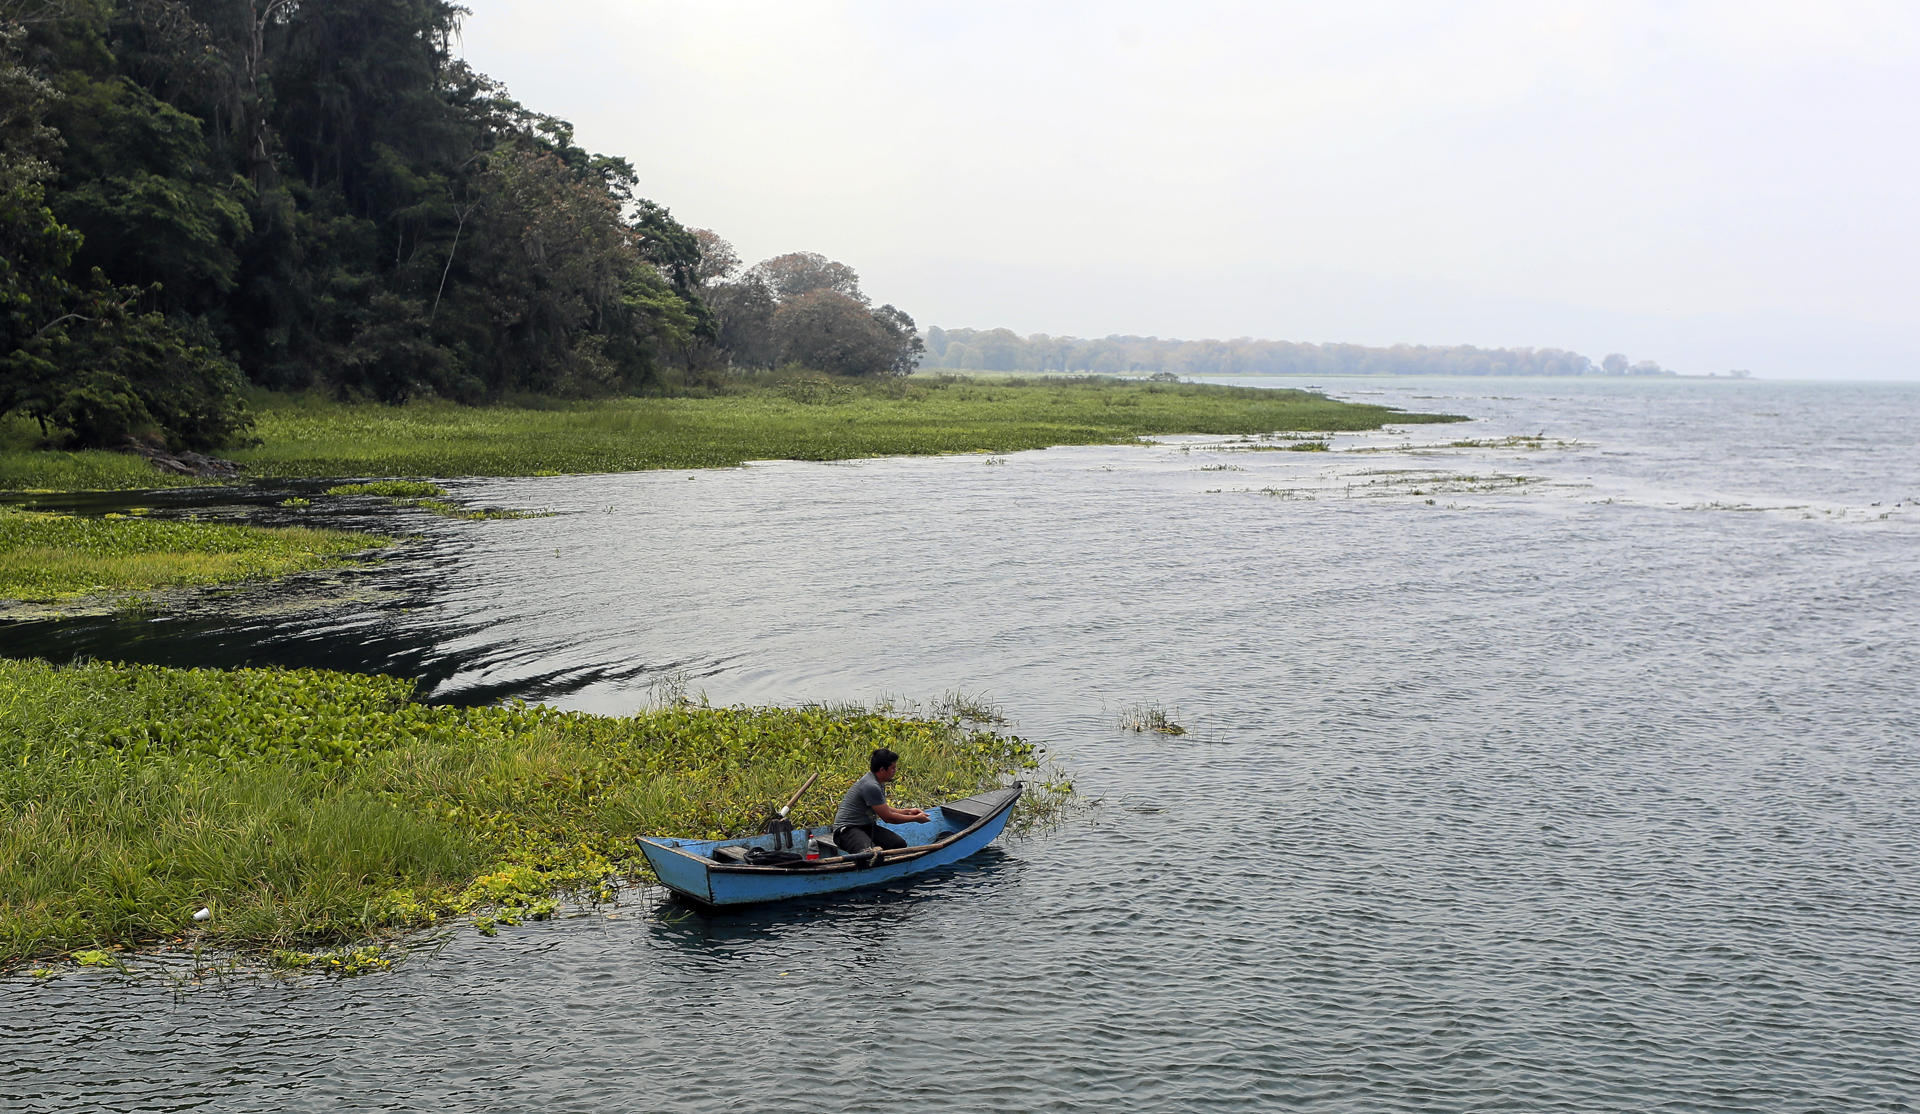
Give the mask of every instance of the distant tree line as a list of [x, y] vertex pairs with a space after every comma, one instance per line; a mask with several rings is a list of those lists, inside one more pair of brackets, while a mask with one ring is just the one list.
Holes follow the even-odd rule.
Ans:
[[571, 397], [663, 391], [710, 379], [728, 367], [798, 363], [845, 374], [902, 374], [916, 364], [921, 341], [910, 317], [888, 305], [873, 309], [851, 269], [807, 252], [778, 257], [744, 271], [718, 235], [681, 226], [666, 208], [641, 196], [632, 164], [579, 148], [567, 122], [525, 108], [450, 52], [464, 10], [445, 0], [0, 0], [0, 412], [30, 415], [53, 443], [114, 446], [133, 434], [159, 434], [180, 448], [209, 448], [247, 436], [246, 385], [395, 402], [431, 395], [475, 403], [523, 393]]
[[1653, 361], [1629, 362], [1624, 354], [1608, 354], [1598, 364], [1577, 353], [1548, 348], [1480, 348], [1466, 345], [1373, 347], [1353, 344], [1321, 344], [1249, 339], [1191, 341], [1118, 335], [1095, 339], [1037, 334], [1023, 337], [1009, 330], [944, 329], [936, 326], [928, 329], [923, 366], [955, 370], [1196, 375], [1270, 374], [1280, 375], [1674, 375]]

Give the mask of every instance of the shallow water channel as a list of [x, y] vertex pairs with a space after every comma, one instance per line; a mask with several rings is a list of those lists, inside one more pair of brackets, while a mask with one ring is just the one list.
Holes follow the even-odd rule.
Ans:
[[[948, 874], [883, 892], [710, 918], [645, 891], [489, 938], [455, 927], [394, 971], [347, 980], [242, 976], [191, 982], [92, 971], [0, 981], [0, 1108], [12, 1110], [864, 1110], [934, 1103], [961, 1110], [1912, 1110], [1920, 1078], [1920, 719], [1913, 680], [1920, 633], [1920, 387], [1730, 381], [1321, 380], [1333, 396], [1474, 415], [1473, 423], [1334, 437], [1329, 453], [1274, 451], [1285, 443], [1172, 437], [1155, 446], [450, 484], [471, 503], [556, 512], [543, 518], [461, 523], [354, 503], [345, 511], [424, 535], [388, 562], [284, 591], [225, 595], [189, 614], [0, 625], [3, 652], [211, 664], [304, 664], [414, 675], [439, 700], [531, 699], [620, 713], [673, 686], [728, 704], [987, 696], [1073, 776], [1090, 809], [1054, 830], [1011, 839]], [[266, 491], [150, 498], [147, 502], [285, 515]], [[1154, 706], [1190, 731], [1179, 738], [1121, 730], [1122, 712]]]

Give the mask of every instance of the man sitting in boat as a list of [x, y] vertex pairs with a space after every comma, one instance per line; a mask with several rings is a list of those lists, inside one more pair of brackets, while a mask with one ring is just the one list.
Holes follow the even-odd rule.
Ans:
[[885, 785], [896, 777], [899, 756], [888, 748], [878, 748], [870, 756], [870, 772], [853, 784], [843, 797], [834, 822], [833, 840], [843, 853], [852, 854], [864, 851], [876, 845], [886, 849], [897, 849], [907, 845], [904, 837], [878, 824], [882, 820], [892, 823], [928, 821], [928, 814], [917, 808], [896, 808], [887, 803]]

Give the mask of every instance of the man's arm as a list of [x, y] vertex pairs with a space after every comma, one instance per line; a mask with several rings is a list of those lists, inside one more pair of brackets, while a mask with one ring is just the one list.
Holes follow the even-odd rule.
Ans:
[[916, 822], [930, 820], [929, 814], [918, 808], [901, 809], [884, 802], [873, 806], [875, 812], [881, 820], [891, 823]]

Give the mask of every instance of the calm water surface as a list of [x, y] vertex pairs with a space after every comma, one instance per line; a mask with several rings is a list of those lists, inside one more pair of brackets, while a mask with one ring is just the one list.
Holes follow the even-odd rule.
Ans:
[[[1920, 386], [1662, 381], [1324, 380], [1334, 396], [1473, 415], [1473, 423], [1338, 437], [1324, 454], [1211, 438], [1169, 438], [1160, 446], [459, 484], [463, 498], [557, 515], [477, 524], [407, 519], [428, 537], [391, 563], [312, 590], [343, 601], [317, 613], [241, 592], [199, 617], [0, 625], [0, 650], [203, 664], [310, 664], [415, 675], [441, 700], [535, 699], [607, 713], [633, 710], [666, 681], [726, 704], [990, 696], [1098, 802], [1087, 817], [1004, 844], [943, 878], [840, 900], [707, 919], [637, 889], [612, 906], [482, 939], [466, 927], [393, 972], [350, 980], [236, 978], [187, 987], [94, 972], [0, 982], [0, 1108], [12, 1110], [874, 1110], [936, 1103], [961, 1110], [1913, 1110], [1920, 1092], [1920, 734], [1913, 669], [1920, 638]], [[1170, 739], [1119, 730], [1122, 710], [1157, 704], [1192, 733]], [[210, 497], [259, 511], [285, 492]]]

